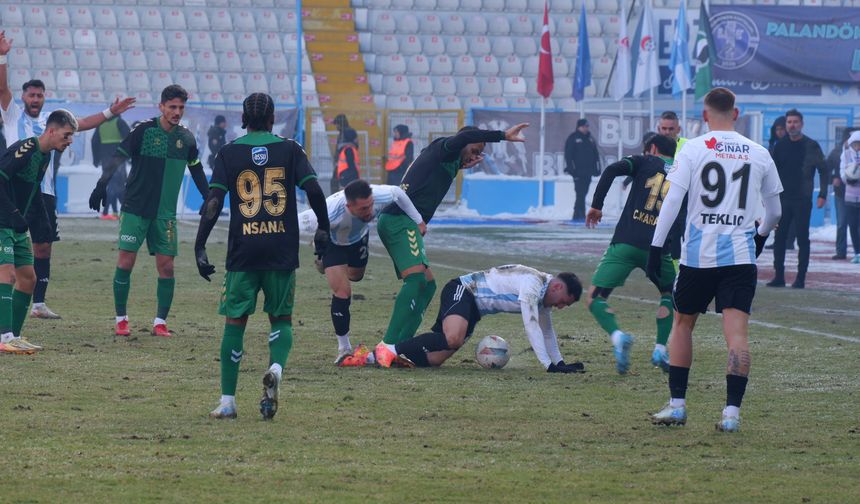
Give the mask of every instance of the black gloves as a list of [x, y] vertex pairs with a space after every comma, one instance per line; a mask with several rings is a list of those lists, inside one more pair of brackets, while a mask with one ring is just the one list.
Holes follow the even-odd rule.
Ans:
[[656, 285], [660, 285], [661, 270], [662, 264], [662, 256], [663, 248], [651, 245], [649, 252], [649, 255], [646, 268], [646, 276]]
[[195, 255], [198, 271], [201, 277], [208, 281], [211, 281], [209, 277], [215, 272], [215, 267], [209, 263], [205, 248], [195, 248]]
[[12, 229], [17, 233], [25, 233], [28, 229], [28, 224], [27, 222], [17, 209], [11, 214], [12, 220]]
[[577, 373], [585, 373], [584, 366], [581, 362], [575, 362], [571, 364], [566, 364], [563, 360], [555, 364], [551, 363], [547, 369], [547, 373], [562, 373], [566, 374]]
[[755, 249], [755, 257], [758, 258], [762, 252], [765, 246], [766, 240], [767, 242], [768, 237], [767, 235], [763, 236], [759, 235], [758, 231], [756, 226], [756, 230], [754, 235]]
[[107, 199], [107, 181], [99, 180], [89, 199], [89, 207], [97, 212], [101, 210], [101, 208], [107, 204], [106, 197]]
[[330, 235], [328, 230], [317, 229], [314, 236], [314, 252], [317, 257], [322, 258], [325, 254], [329, 244], [330, 240]]

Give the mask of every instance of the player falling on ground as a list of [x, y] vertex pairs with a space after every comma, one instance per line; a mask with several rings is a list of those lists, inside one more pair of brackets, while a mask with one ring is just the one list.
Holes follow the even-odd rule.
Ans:
[[[393, 344], [413, 337], [421, 322], [424, 312], [434, 295], [436, 286], [425, 251], [422, 234], [417, 224], [396, 205], [390, 204], [380, 215], [377, 227], [380, 238], [392, 260], [398, 277], [404, 282], [396, 298], [391, 317], [382, 344]], [[470, 126], [463, 127], [455, 136], [436, 139], [424, 149], [406, 171], [401, 186], [420, 213], [425, 223], [429, 223], [448, 191], [459, 170], [473, 167], [483, 160], [483, 152], [486, 142], [525, 142], [522, 132], [529, 124], [517, 124], [506, 131], [489, 131]]]
[[[5, 32], [0, 31], [0, 111], [4, 124], [3, 132], [7, 146], [24, 139], [43, 134], [50, 111], [44, 110], [46, 85], [40, 80], [34, 79], [23, 84], [21, 98], [23, 109], [13, 98], [8, 85], [7, 75], [8, 71], [7, 55], [11, 49], [13, 40], [5, 38]], [[33, 296], [33, 304], [30, 316], [35, 318], [56, 319], [61, 318], [44, 303], [50, 277], [50, 262], [52, 251], [52, 243], [60, 239], [58, 232], [55, 189], [56, 170], [59, 165], [59, 156], [52, 156], [52, 160], [42, 180], [41, 189], [50, 226], [35, 226], [33, 222], [42, 216], [24, 215], [30, 223], [34, 257], [34, 269], [37, 277], [37, 281]], [[93, 129], [114, 116], [120, 114], [133, 107], [135, 98], [126, 98], [122, 100], [117, 99], [104, 111], [78, 119], [78, 132]]]
[[[728, 349], [726, 406], [716, 427], [719, 431], [737, 432], [740, 423], [739, 410], [746, 388], [750, 366], [748, 335], [749, 316], [757, 282], [756, 259], [761, 252], [768, 235], [780, 220], [781, 208], [779, 197], [782, 187], [775, 165], [767, 149], [734, 131], [738, 113], [733, 92], [724, 88], [714, 88], [705, 96], [703, 117], [711, 132], [688, 141], [677, 155], [667, 178], [671, 184], [658, 217], [648, 261], [648, 276], [656, 283], [662, 283], [661, 272], [664, 262], [663, 245], [678, 213], [685, 195], [689, 195], [686, 229], [680, 269], [673, 293], [675, 313], [669, 344], [670, 365], [669, 372], [670, 403], [653, 417], [654, 424], [683, 425], [687, 418], [685, 398], [692, 357], [692, 332], [699, 314], [706, 312], [711, 301], [715, 299], [715, 310], [722, 315], [723, 332]], [[764, 204], [764, 220], [757, 227], [754, 219]]]
[[136, 261], [138, 251], [145, 239], [150, 254], [155, 256], [158, 275], [157, 286], [157, 310], [152, 329], [152, 335], [163, 337], [171, 336], [166, 324], [175, 289], [174, 261], [178, 253], [178, 231], [176, 217], [176, 209], [186, 165], [198, 190], [205, 199], [208, 192], [205, 174], [198, 158], [198, 150], [195, 138], [190, 131], [180, 124], [188, 97], [187, 93], [181, 86], [173, 84], [162, 90], [159, 108], [162, 115], [139, 123], [121, 143], [112, 159], [103, 166], [103, 173], [89, 199], [90, 208], [99, 212], [106, 203], [108, 183], [116, 170], [131, 157], [131, 167], [126, 186], [126, 194], [121, 214], [118, 245], [119, 253], [113, 282], [116, 317], [115, 335], [128, 336], [130, 332], [127, 310], [131, 273]]
[[[608, 299], [614, 289], [622, 286], [634, 269], [639, 268], [645, 271], [657, 216], [669, 184], [664, 182], [667, 169], [671, 166], [676, 147], [675, 140], [663, 135], [653, 135], [645, 144], [645, 155], [629, 156], [607, 167], [602, 174], [594, 193], [592, 205], [586, 216], [586, 227], [595, 227], [601, 220], [604, 200], [615, 178], [628, 176], [633, 178], [630, 191], [610, 245], [593, 275], [587, 301], [590, 311], [600, 326], [611, 336], [618, 374], [626, 374], [630, 365], [630, 349], [634, 341], [632, 336], [620, 330], [614, 311], [608, 306]], [[662, 258], [662, 275], [659, 283], [654, 283], [661, 295], [656, 317], [657, 334], [656, 342], [651, 358], [651, 363], [667, 372], [669, 367], [666, 345], [672, 325], [673, 308], [671, 294], [675, 271], [671, 256], [668, 252]]]
[[[396, 204], [417, 226], [423, 236], [426, 228], [421, 216], [404, 191], [397, 186], [368, 184], [365, 180], [359, 179], [348, 184], [344, 190], [333, 194], [326, 199], [330, 228], [330, 243], [324, 255], [318, 261], [318, 269], [325, 275], [332, 292], [330, 309], [332, 322], [338, 342], [338, 354], [334, 364], [339, 364], [353, 352], [350, 340], [350, 307], [352, 294], [351, 283], [362, 280], [368, 260], [369, 224], [389, 204]], [[317, 228], [316, 218], [313, 210], [307, 210], [299, 214], [300, 229], [309, 231]]]
[[[552, 321], [552, 308], [562, 309], [578, 301], [582, 292], [581, 283], [573, 273], [565, 272], [554, 276], [523, 265], [514, 264], [497, 267], [464, 275], [449, 281], [442, 290], [439, 313], [431, 331], [395, 344], [381, 344], [375, 351], [376, 361], [383, 367], [423, 367], [440, 366], [458, 350], [472, 334], [475, 327], [482, 316], [501, 312], [521, 314], [526, 335], [536, 356], [546, 371], [553, 373], [566, 373], [585, 372], [582, 363], [566, 364], [561, 355]], [[356, 352], [356, 365], [361, 364], [362, 356]]]
[[199, 274], [208, 281], [215, 269], [209, 262], [205, 249], [206, 241], [220, 214], [225, 196], [229, 191], [231, 207], [226, 268], [219, 313], [226, 317], [220, 352], [222, 397], [218, 406], [209, 416], [216, 419], [237, 418], [235, 398], [240, 364], [243, 356], [243, 337], [249, 315], [255, 312], [258, 292], [262, 289], [265, 299], [263, 309], [269, 316], [272, 331], [268, 334], [269, 350], [269, 367], [263, 378], [264, 392], [259, 408], [265, 420], [272, 419], [277, 413], [280, 381], [292, 344], [292, 314], [295, 286], [295, 270], [298, 266], [299, 231], [294, 187], [303, 188], [319, 223], [314, 239], [317, 254], [324, 255], [329, 236], [329, 224], [324, 195], [305, 152], [299, 144], [270, 133], [274, 123], [274, 102], [268, 94], [254, 92], [243, 101], [242, 127], [248, 130], [247, 134], [222, 147], [215, 159], [209, 197], [205, 202], [195, 245], [195, 253]]
[[[33, 249], [27, 232], [30, 227], [49, 227], [49, 222], [40, 187], [43, 178], [50, 165], [51, 153], [55, 150], [62, 153], [71, 143], [78, 124], [75, 117], [67, 110], [59, 109], [50, 114], [46, 121], [45, 129], [40, 136], [27, 138], [12, 144], [0, 158], [0, 353], [31, 353], [42, 348], [20, 337], [36, 282], [36, 277], [33, 265]], [[29, 213], [35, 217], [28, 221], [24, 216]]]

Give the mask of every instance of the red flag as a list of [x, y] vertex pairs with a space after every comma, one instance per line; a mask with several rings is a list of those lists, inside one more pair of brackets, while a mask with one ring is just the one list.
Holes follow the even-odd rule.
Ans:
[[539, 94], [548, 99], [552, 92], [554, 84], [551, 48], [548, 18], [548, 10], [547, 3], [545, 3], [543, 26], [540, 42], [539, 59], [539, 67], [537, 89]]

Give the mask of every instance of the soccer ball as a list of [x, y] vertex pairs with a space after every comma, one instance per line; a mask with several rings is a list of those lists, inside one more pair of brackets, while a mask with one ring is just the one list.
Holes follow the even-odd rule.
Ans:
[[504, 367], [508, 362], [510, 358], [509, 344], [502, 338], [495, 335], [488, 335], [481, 340], [477, 346], [476, 351], [476, 360], [482, 367], [490, 369], [499, 369]]
[[845, 168], [845, 173], [846, 183], [853, 185], [860, 181], [860, 163], [849, 163]]

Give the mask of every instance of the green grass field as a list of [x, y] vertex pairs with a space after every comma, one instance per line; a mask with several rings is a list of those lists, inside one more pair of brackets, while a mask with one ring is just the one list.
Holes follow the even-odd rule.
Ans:
[[[517, 315], [485, 317], [472, 340], [440, 370], [337, 369], [332, 363], [337, 347], [329, 319], [329, 293], [323, 277], [310, 266], [310, 248], [303, 245], [294, 317], [294, 343], [281, 393], [281, 408], [274, 422], [261, 422], [257, 408], [267, 357], [265, 316], [258, 313], [249, 323], [238, 393], [239, 419], [215, 422], [206, 418], [220, 396], [218, 355], [223, 319], [216, 315], [226, 238], [222, 229], [214, 234], [208, 255], [220, 268], [211, 284], [197, 277], [190, 243], [197, 226], [182, 226], [183, 247], [177, 263], [177, 293], [169, 322], [177, 337], [161, 340], [147, 335], [154, 312], [155, 262], [141, 255], [132, 278], [130, 339], [113, 337], [112, 278], [115, 261], [115, 224], [82, 219], [61, 221], [63, 241], [56, 245], [49, 305], [65, 317], [58, 322], [28, 320], [24, 334], [47, 349], [36, 356], [0, 355], [0, 462], [0, 502], [343, 502], [856, 502], [860, 491], [860, 352], [858, 295], [838, 292], [759, 289], [755, 309], [752, 336], [753, 370], [742, 413], [742, 432], [732, 436], [713, 431], [725, 399], [725, 349], [717, 316], [702, 317], [695, 336], [695, 358], [688, 397], [690, 419], [684, 428], [656, 428], [647, 415], [663, 406], [668, 394], [665, 375], [648, 364], [654, 330], [654, 289], [638, 274], [610, 300], [623, 327], [638, 337], [631, 376], [617, 376], [608, 339], [581, 304], [554, 314], [564, 356], [586, 363], [586, 375], [545, 374], [529, 349]], [[582, 238], [571, 228], [432, 228], [426, 239], [439, 286], [465, 271], [518, 261], [550, 272], [573, 270], [588, 284], [598, 256], [567, 251], [556, 245], [609, 239], [609, 229]], [[352, 340], [375, 344], [382, 337], [399, 284], [374, 232], [375, 245], [365, 280], [353, 287]], [[505, 370], [485, 371], [474, 362], [474, 345], [485, 334], [498, 334], [509, 340], [514, 356]], [[422, 327], [429, 327], [438, 307], [435, 300]]]

